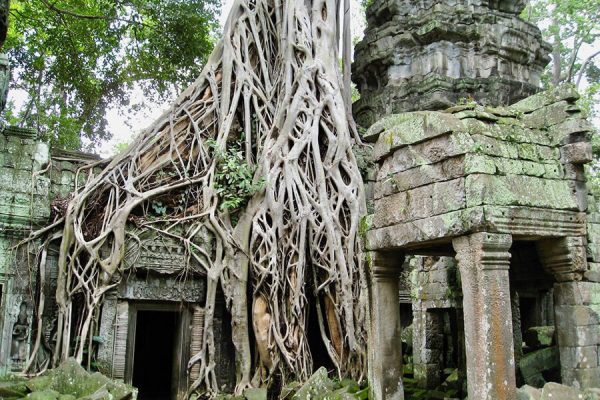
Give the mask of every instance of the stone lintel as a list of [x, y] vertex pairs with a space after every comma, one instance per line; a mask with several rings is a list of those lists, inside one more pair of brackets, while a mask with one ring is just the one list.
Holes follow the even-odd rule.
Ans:
[[448, 244], [453, 238], [470, 233], [482, 231], [511, 234], [518, 239], [527, 240], [536, 240], [542, 238], [573, 237], [586, 235], [586, 214], [581, 212], [526, 207], [504, 206], [477, 206], [404, 223], [373, 229], [367, 232], [367, 248], [373, 251], [394, 249], [418, 254], [421, 249], [426, 250], [444, 243]]

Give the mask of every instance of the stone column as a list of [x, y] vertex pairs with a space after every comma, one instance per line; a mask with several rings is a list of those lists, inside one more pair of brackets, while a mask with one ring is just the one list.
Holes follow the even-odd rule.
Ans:
[[399, 277], [404, 256], [400, 255], [389, 256], [378, 252], [372, 252], [371, 265], [372, 280], [370, 290], [371, 314], [371, 329], [369, 341], [369, 369], [370, 387], [374, 398], [380, 400], [404, 400], [402, 378], [402, 350], [400, 316], [400, 307], [398, 299], [399, 291]]
[[516, 387], [510, 293], [509, 282], [510, 248], [512, 241], [511, 235], [480, 232], [456, 238], [453, 242], [462, 282], [464, 319], [467, 364], [468, 398], [480, 400], [514, 400], [516, 396]]
[[100, 365], [100, 371], [106, 375], [112, 376], [112, 371], [115, 335], [115, 325], [117, 321], [117, 297], [116, 290], [112, 290], [107, 292], [104, 299], [101, 311], [100, 323], [98, 336], [101, 338], [98, 348], [97, 358]]

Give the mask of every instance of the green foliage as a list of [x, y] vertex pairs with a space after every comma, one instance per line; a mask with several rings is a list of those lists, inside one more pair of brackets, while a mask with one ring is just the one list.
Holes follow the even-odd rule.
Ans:
[[81, 147], [83, 137], [93, 145], [108, 138], [106, 112], [110, 106], [128, 107], [133, 88], [141, 89], [146, 97], [156, 101], [170, 97], [174, 91], [192, 82], [199, 73], [213, 46], [218, 4], [217, 0], [132, 0], [125, 2], [105, 0], [13, 0], [10, 4], [10, 27], [5, 47], [13, 67], [12, 90], [21, 88], [26, 94], [26, 100], [21, 110], [9, 105], [8, 113], [9, 121], [19, 120], [24, 125], [36, 127], [58, 147], [77, 149]]
[[542, 28], [543, 38], [553, 45], [552, 62], [545, 72], [542, 79], [546, 88], [566, 82], [573, 83], [577, 85], [582, 97], [580, 106], [592, 116], [597, 110], [600, 92], [600, 3], [596, 0], [532, 0], [524, 11], [522, 17]]
[[263, 178], [255, 182], [254, 177], [256, 167], [248, 163], [240, 147], [235, 144], [231, 146], [225, 151], [218, 148], [216, 143], [212, 139], [208, 143], [213, 149], [218, 159], [215, 181], [215, 188], [220, 198], [220, 209], [233, 211], [238, 210], [244, 207], [252, 196], [265, 187], [265, 179]]
[[129, 147], [130, 143], [126, 142], [119, 142], [121, 143], [116, 143], [113, 147], [113, 153], [116, 154], [120, 154], [122, 153]]
[[167, 207], [160, 201], [152, 201], [150, 203], [153, 213], [159, 216], [163, 216], [166, 215], [167, 211]]
[[[597, 124], [600, 101], [600, 2], [596, 0], [532, 0], [521, 17], [536, 24], [541, 28], [545, 40], [549, 41], [553, 47], [552, 61], [541, 78], [546, 88], [567, 82], [575, 84], [581, 95], [578, 105], [591, 121]], [[600, 168], [600, 148], [598, 135], [594, 134], [592, 140], [595, 161], [590, 167], [586, 168], [591, 190], [600, 194], [600, 178], [598, 172]]]

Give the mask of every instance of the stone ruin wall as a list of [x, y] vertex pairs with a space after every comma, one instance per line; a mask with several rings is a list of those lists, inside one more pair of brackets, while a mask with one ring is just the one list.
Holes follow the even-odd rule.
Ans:
[[[27, 359], [32, 348], [34, 319], [34, 299], [32, 295], [38, 287], [35, 254], [17, 253], [12, 248], [34, 230], [45, 226], [62, 212], [77, 185], [83, 185], [88, 175], [77, 171], [82, 165], [100, 160], [97, 156], [78, 152], [50, 149], [34, 130], [9, 127], [0, 132], [0, 289], [0, 375], [12, 370], [19, 370]], [[201, 338], [206, 287], [203, 271], [188, 276], [186, 280], [179, 277], [185, 264], [183, 247], [169, 238], [141, 232], [132, 224], [128, 229], [141, 237], [127, 248], [126, 261], [130, 264], [122, 283], [106, 295], [99, 328], [97, 368], [107, 375], [116, 378], [131, 378], [126, 363], [129, 334], [128, 323], [138, 304], [163, 304], [175, 311], [175, 305], [181, 305], [182, 327], [189, 326], [191, 330], [182, 345], [188, 348], [181, 354], [183, 366], [185, 356], [199, 350], [202, 343], [189, 337]], [[50, 246], [44, 278], [45, 301], [42, 333], [46, 343], [52, 340], [54, 316], [57, 310], [54, 293], [57, 279], [58, 248], [55, 244]], [[217, 371], [219, 382], [229, 388], [235, 380], [232, 347], [227, 340], [221, 340], [215, 350], [220, 361]], [[217, 304], [214, 324], [216, 337], [230, 337], [230, 323], [224, 312], [225, 306], [222, 301]], [[187, 390], [188, 379], [194, 379], [197, 368], [191, 370], [191, 378], [182, 372], [178, 382], [181, 391]]]
[[[53, 218], [52, 203], [58, 196], [66, 198], [73, 192], [76, 170], [85, 162], [99, 158], [78, 152], [57, 151], [52, 153], [47, 143], [39, 139], [35, 130], [7, 126], [0, 134], [0, 284], [2, 289], [0, 300], [0, 374], [21, 366], [29, 354], [31, 343], [31, 328], [34, 316], [32, 293], [37, 284], [36, 275], [30, 268], [29, 261], [34, 265], [35, 254], [17, 253], [13, 247], [28, 235], [30, 231], [44, 226]], [[55, 306], [50, 288], [56, 280], [56, 255], [51, 250], [46, 273], [46, 313], [52, 313]], [[84, 180], [85, 176], [80, 176], [80, 183]]]
[[50, 183], [48, 178], [40, 174], [49, 161], [49, 151], [48, 146], [37, 141], [35, 132], [27, 129], [8, 127], [0, 135], [0, 283], [1, 287], [0, 310], [0, 373], [4, 373], [10, 368], [11, 358], [23, 358], [28, 355], [29, 341], [29, 328], [32, 318], [32, 309], [30, 300], [29, 271], [25, 261], [26, 255], [16, 257], [12, 247], [28, 233], [32, 227], [40, 226], [46, 222], [50, 214], [48, 195]]

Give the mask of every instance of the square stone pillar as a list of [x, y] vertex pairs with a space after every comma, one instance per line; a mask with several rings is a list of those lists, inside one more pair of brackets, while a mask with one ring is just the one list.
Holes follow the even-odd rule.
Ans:
[[516, 387], [510, 292], [509, 283], [510, 247], [512, 243], [512, 235], [481, 232], [453, 239], [453, 243], [460, 272], [462, 287], [467, 366], [468, 399], [485, 400], [514, 400], [516, 396]]
[[414, 310], [413, 329], [413, 356], [414, 378], [418, 387], [431, 390], [435, 389], [442, 383], [441, 379], [444, 366], [443, 363], [443, 326], [442, 313], [430, 309]]
[[372, 279], [370, 287], [371, 321], [369, 344], [369, 380], [373, 398], [379, 400], [404, 400], [402, 378], [403, 369], [402, 362], [402, 351], [399, 296], [399, 277], [404, 259], [404, 255], [388, 255], [373, 251], [371, 255], [371, 269]]

